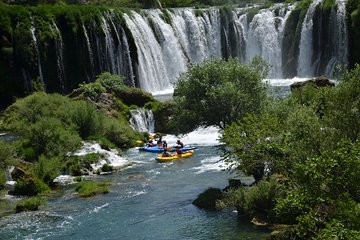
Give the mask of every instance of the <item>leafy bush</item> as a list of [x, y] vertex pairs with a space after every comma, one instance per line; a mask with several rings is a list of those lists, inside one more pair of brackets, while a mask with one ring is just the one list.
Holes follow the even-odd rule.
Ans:
[[83, 139], [87, 139], [90, 135], [95, 135], [101, 132], [102, 128], [102, 122], [103, 116], [98, 113], [95, 106], [89, 103], [81, 101], [77, 102], [73, 102], [73, 107], [71, 110], [71, 119], [74, 124], [77, 131], [81, 137]]
[[138, 138], [136, 133], [135, 132], [124, 119], [119, 119], [109, 118], [104, 121], [104, 136], [118, 147], [121, 148], [125, 148], [129, 147], [134, 146], [135, 142]]
[[224, 208], [236, 208], [239, 214], [244, 214], [249, 216], [258, 218], [262, 220], [273, 221], [275, 220], [275, 214], [274, 210], [276, 202], [276, 199], [282, 195], [282, 187], [273, 176], [269, 181], [262, 180], [255, 185], [247, 188], [241, 187], [237, 189], [234, 189], [226, 193], [224, 198], [217, 203], [219, 207]]
[[38, 178], [40, 179], [49, 186], [53, 186], [54, 184], [53, 180], [58, 176], [60, 175], [60, 160], [57, 158], [48, 159], [44, 156], [40, 156], [38, 162], [34, 164], [33, 168], [34, 170], [34, 175]]
[[93, 182], [81, 182], [76, 185], [75, 189], [79, 194], [82, 197], [90, 197], [100, 193], [105, 194], [109, 192], [108, 186], [111, 184], [107, 182], [99, 182], [101, 183]]
[[92, 153], [82, 156], [73, 156], [67, 157], [65, 164], [65, 168], [64, 170], [73, 176], [79, 176], [84, 174], [84, 170], [92, 170], [91, 164], [97, 163], [103, 156], [102, 154], [98, 153]]
[[29, 130], [26, 136], [29, 140], [28, 145], [34, 149], [38, 156], [42, 154], [49, 157], [61, 155], [64, 155], [68, 152], [76, 150], [77, 148], [81, 146], [81, 139], [75, 132], [70, 129], [66, 129], [59, 119], [52, 118], [42, 118], [35, 123], [29, 127]]
[[102, 172], [110, 172], [114, 170], [113, 166], [106, 164], [104, 164], [101, 169]]
[[35, 178], [36, 177], [29, 175], [27, 175], [18, 180], [13, 193], [16, 195], [22, 195], [35, 196], [41, 193], [48, 192], [50, 189], [48, 185], [39, 179]]
[[17, 203], [16, 207], [16, 211], [17, 213], [25, 211], [34, 211], [38, 210], [38, 207], [42, 204], [42, 200], [38, 197], [30, 197], [32, 198], [27, 198], [22, 200]]
[[178, 117], [179, 127], [183, 126], [186, 121], [188, 130], [190, 130], [200, 125], [204, 125], [209, 126], [214, 125], [218, 126], [222, 129], [233, 122], [242, 118], [247, 114], [253, 112], [258, 114], [264, 105], [266, 98], [266, 90], [265, 85], [262, 81], [263, 73], [254, 65], [246, 65], [242, 64], [236, 59], [227, 60], [208, 60], [198, 65], [194, 65], [185, 73], [180, 76], [174, 91], [174, 99], [177, 107], [176, 116]]
[[131, 105], [135, 105], [141, 107], [142, 107], [147, 103], [155, 100], [151, 94], [145, 92], [139, 88], [133, 87], [129, 87], [120, 91], [115, 91], [115, 95], [119, 98], [126, 104], [130, 106]]

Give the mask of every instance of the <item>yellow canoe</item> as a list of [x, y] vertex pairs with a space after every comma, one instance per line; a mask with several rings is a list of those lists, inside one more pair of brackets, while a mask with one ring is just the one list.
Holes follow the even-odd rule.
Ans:
[[156, 158], [155, 159], [160, 162], [165, 162], [175, 160], [180, 158], [184, 158], [191, 157], [193, 155], [194, 151], [195, 150], [189, 150], [191, 151], [187, 151], [180, 154], [169, 154], [171, 155], [167, 157], [163, 157], [162, 154], [158, 154]]

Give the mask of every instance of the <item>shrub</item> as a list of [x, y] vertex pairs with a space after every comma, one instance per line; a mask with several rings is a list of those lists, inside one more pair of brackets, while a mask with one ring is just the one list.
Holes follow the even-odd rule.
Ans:
[[256, 217], [262, 220], [273, 221], [275, 220], [275, 214], [274, 210], [277, 198], [282, 195], [282, 187], [273, 176], [269, 181], [262, 180], [255, 185], [247, 188], [242, 187], [234, 190], [231, 190], [225, 194], [225, 197], [216, 204], [221, 208], [236, 208], [239, 214], [243, 214], [247, 215], [251, 217]]
[[98, 182], [81, 182], [76, 185], [75, 189], [79, 194], [82, 197], [90, 197], [100, 193], [105, 194], [109, 192], [108, 186], [111, 184], [107, 182], [96, 183]]
[[106, 164], [104, 164], [101, 169], [102, 172], [110, 172], [114, 170], [113, 166]]
[[121, 148], [125, 148], [133, 146], [137, 138], [137, 136], [135, 132], [134, 131], [125, 120], [121, 119], [119, 119], [109, 118], [104, 121], [104, 136], [118, 147]]
[[38, 156], [42, 154], [49, 157], [60, 155], [64, 155], [68, 152], [76, 150], [81, 144], [81, 140], [75, 132], [70, 129], [66, 129], [60, 120], [53, 118], [49, 118], [45, 117], [40, 119], [29, 128], [30, 129], [26, 136], [29, 140], [28, 144], [33, 147]]
[[17, 195], [22, 195], [35, 196], [41, 193], [46, 192], [50, 190], [47, 184], [40, 180], [35, 178], [32, 176], [27, 175], [17, 180], [16, 186], [15, 184], [14, 194]]
[[103, 155], [99, 153], [92, 153], [82, 156], [73, 156], [67, 157], [65, 164], [65, 169], [63, 169], [73, 176], [79, 176], [83, 174], [84, 174], [84, 170], [92, 170], [91, 164], [96, 163], [100, 160], [99, 159], [103, 157]]
[[152, 95], [143, 91], [139, 88], [131, 87], [127, 88], [127, 89], [119, 91], [115, 91], [116, 96], [120, 98], [124, 103], [130, 106], [131, 105], [135, 105], [141, 107], [143, 107], [146, 103], [150, 102], [155, 101], [155, 100]]
[[30, 198], [24, 199], [18, 202], [16, 206], [16, 211], [17, 213], [25, 211], [34, 211], [38, 210], [38, 207], [42, 204], [42, 200], [38, 197], [32, 197]]
[[56, 177], [60, 175], [60, 161], [58, 158], [54, 158], [48, 159], [44, 156], [40, 156], [38, 162], [34, 164], [33, 168], [34, 172], [34, 175], [45, 183], [49, 186], [54, 186], [54, 182], [53, 181]]
[[71, 110], [71, 119], [74, 124], [77, 131], [83, 140], [84, 139], [85, 139], [92, 135], [95, 135], [102, 131], [102, 123], [103, 116], [102, 116], [96, 111], [96, 107], [93, 105], [89, 103], [81, 101], [72, 104], [74, 105], [72, 109]]

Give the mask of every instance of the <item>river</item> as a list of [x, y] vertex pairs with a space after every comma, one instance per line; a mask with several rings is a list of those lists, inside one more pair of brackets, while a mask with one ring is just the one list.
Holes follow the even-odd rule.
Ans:
[[[220, 160], [221, 151], [216, 147], [218, 133], [213, 129], [203, 129], [182, 138], [186, 144], [197, 145], [196, 153], [191, 158], [179, 160], [168, 163], [159, 163], [155, 161], [153, 153], [140, 152], [136, 149], [130, 149], [124, 154], [127, 160], [136, 163], [132, 166], [109, 175], [96, 175], [92, 177], [99, 181], [111, 181], [110, 193], [85, 199], [79, 198], [73, 189], [73, 186], [68, 186], [54, 193], [46, 205], [36, 212], [25, 212], [2, 217], [0, 221], [0, 239], [143, 239], [265, 239], [269, 234], [269, 230], [256, 228], [246, 220], [237, 217], [237, 213], [232, 211], [210, 212], [202, 210], [193, 205], [192, 202], [198, 194], [210, 187], [224, 188], [227, 184], [227, 179], [232, 176], [226, 171], [222, 171], [224, 164]], [[177, 139], [173, 136], [167, 136], [166, 140], [171, 143]]]

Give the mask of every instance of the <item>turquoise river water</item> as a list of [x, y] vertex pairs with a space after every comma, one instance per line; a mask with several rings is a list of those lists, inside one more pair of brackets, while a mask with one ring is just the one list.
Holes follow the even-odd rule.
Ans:
[[[212, 143], [203, 145], [199, 144], [196, 152], [193, 157], [166, 163], [159, 163], [155, 161], [153, 153], [140, 152], [136, 149], [132, 149], [126, 152], [126, 158], [135, 163], [132, 167], [107, 175], [99, 175], [93, 176], [98, 181], [108, 181], [112, 183], [109, 194], [101, 195], [85, 199], [79, 198], [74, 191], [72, 186], [66, 186], [55, 194], [39, 211], [14, 214], [0, 218], [0, 239], [133, 239], [152, 239], [156, 240], [165, 239], [264, 239], [269, 235], [269, 230], [257, 228], [243, 219], [239, 218], [235, 212], [230, 211], [210, 212], [199, 209], [191, 203], [198, 194], [210, 187], [224, 188], [231, 176], [227, 171], [221, 171], [223, 165], [220, 160], [221, 151]], [[204, 139], [198, 139], [195, 141], [203, 141], [208, 140], [205, 135]]]

